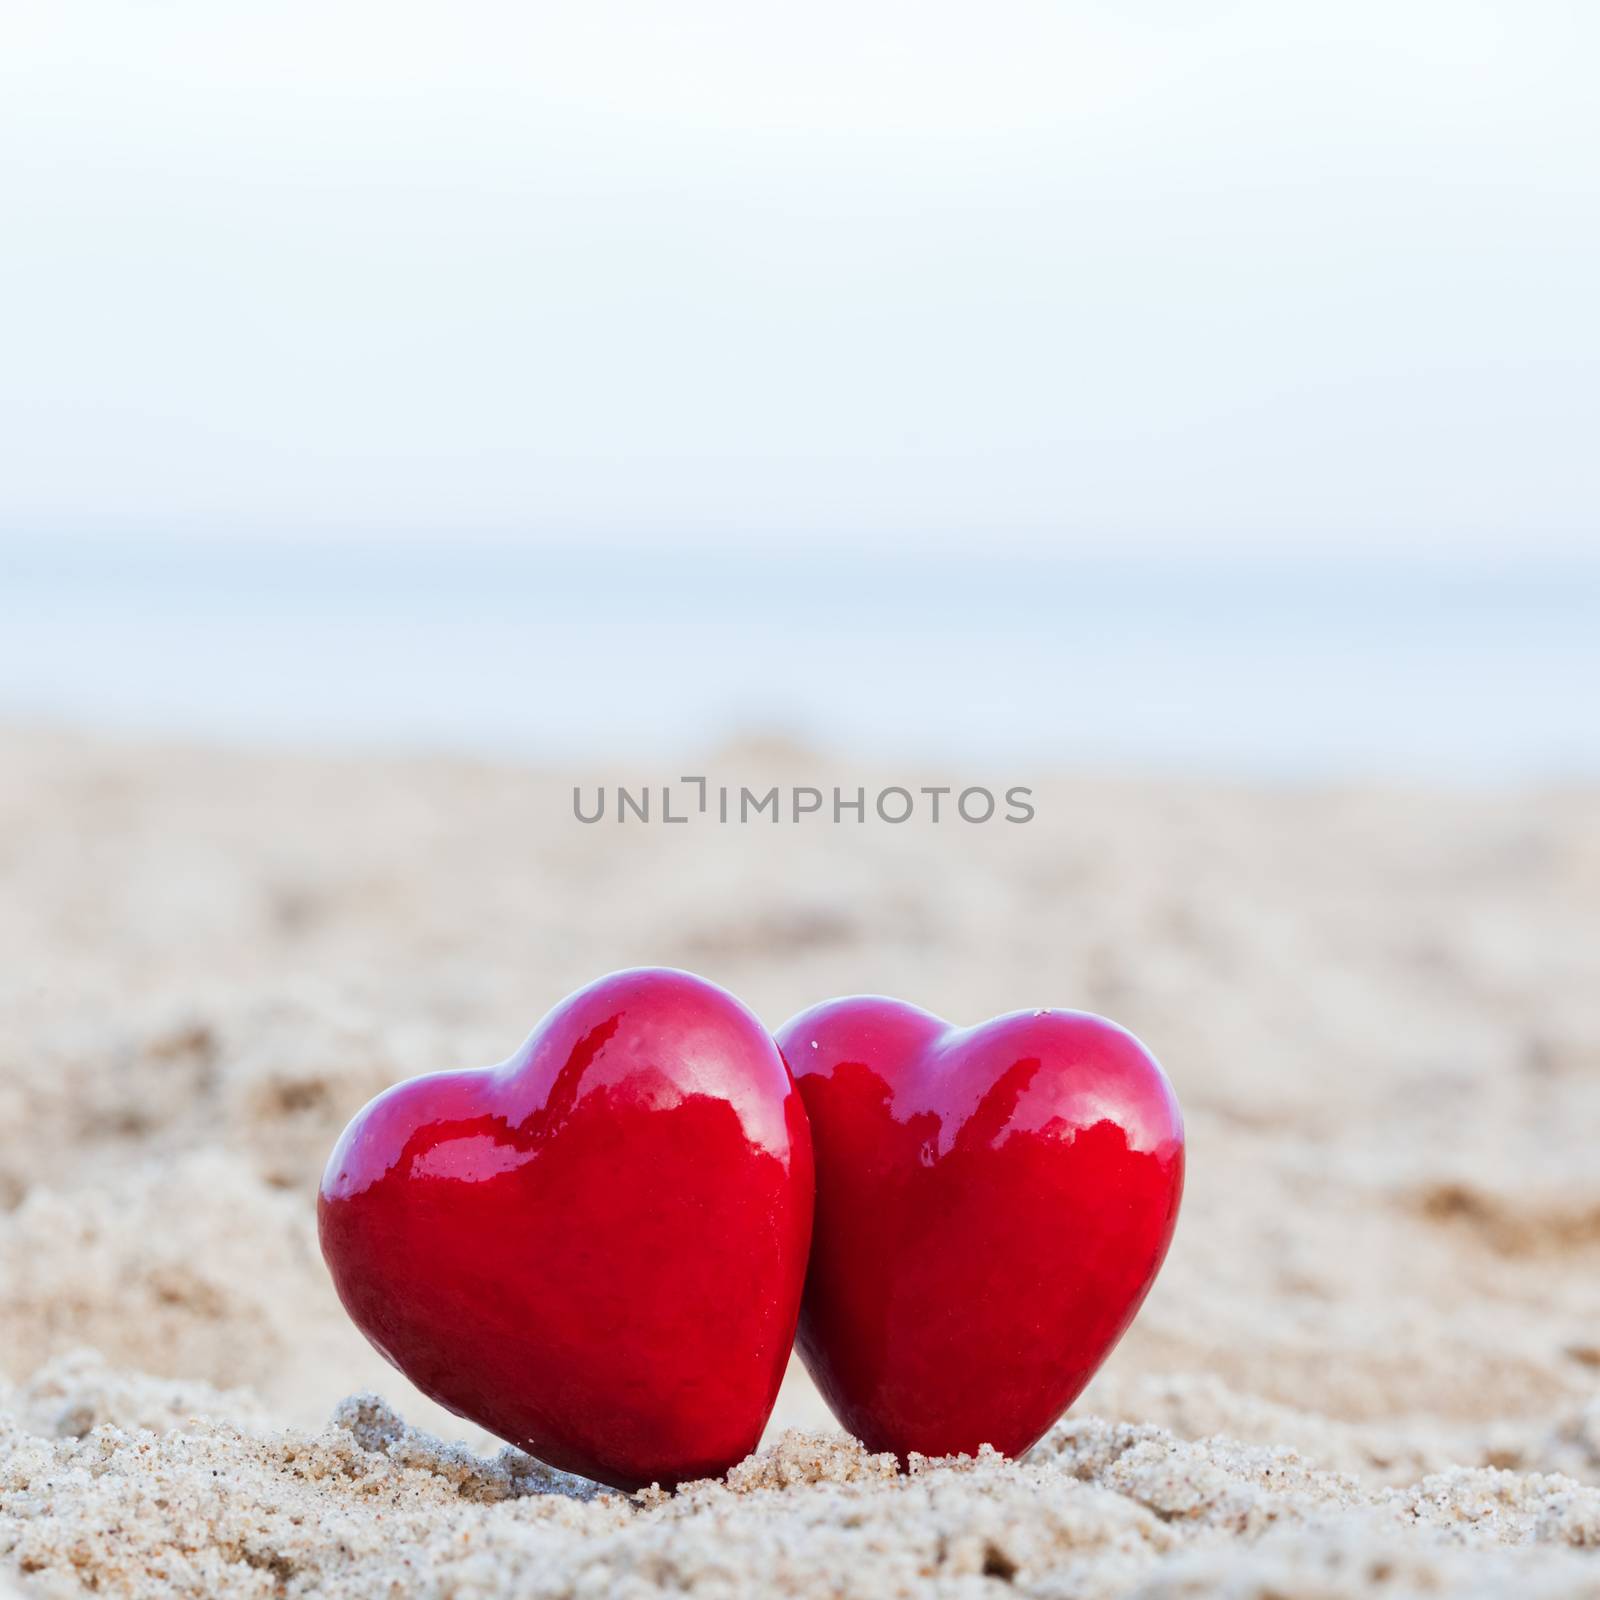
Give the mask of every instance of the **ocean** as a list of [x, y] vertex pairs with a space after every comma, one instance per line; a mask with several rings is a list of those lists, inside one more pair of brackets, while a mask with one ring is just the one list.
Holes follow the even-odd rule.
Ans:
[[1385, 777], [1401, 781], [1538, 782], [1600, 777], [1600, 565], [1299, 560], [1090, 561], [941, 550], [899, 553], [557, 547], [473, 543], [0, 542], [0, 716], [129, 732], [347, 748], [443, 749], [521, 760], [648, 762], [664, 770], [736, 735], [775, 734], [849, 754], [1005, 766], [1008, 773], [1071, 765], [1291, 780]]

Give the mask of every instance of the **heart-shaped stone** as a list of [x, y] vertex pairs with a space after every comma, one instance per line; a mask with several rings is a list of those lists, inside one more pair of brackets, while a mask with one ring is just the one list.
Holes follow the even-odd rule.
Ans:
[[318, 1197], [321, 1246], [343, 1304], [369, 1340], [425, 1394], [553, 1465], [626, 1490], [722, 1473], [756, 1447], [790, 1354], [805, 1270], [814, 1190], [805, 1112], [776, 1046], [756, 1017], [720, 988], [684, 972], [644, 969], [612, 974], [552, 1010], [514, 1057], [497, 1067], [424, 1076], [391, 1088], [358, 1114], [332, 1152]]
[[975, 1452], [984, 1442], [1011, 1456], [1030, 1448], [1081, 1391], [1138, 1311], [1168, 1250], [1182, 1191], [1184, 1143], [1178, 1103], [1157, 1062], [1129, 1032], [1097, 1016], [1060, 1010], [1015, 1013], [964, 1031], [910, 1005], [877, 996], [829, 1001], [794, 1018], [776, 1035], [810, 1114], [817, 1187], [811, 1259], [797, 1338], [803, 1361], [841, 1423], [870, 1449], [931, 1455]]

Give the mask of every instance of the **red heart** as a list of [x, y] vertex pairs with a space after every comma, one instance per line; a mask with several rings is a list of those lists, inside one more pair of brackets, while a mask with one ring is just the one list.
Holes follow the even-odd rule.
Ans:
[[1183, 1133], [1177, 1101], [1158, 1064], [1130, 1033], [1096, 1016], [1065, 1011], [1020, 1012], [962, 1031], [911, 1005], [876, 996], [828, 1002], [795, 1017], [776, 1035], [811, 1118], [817, 1192], [811, 1259], [798, 1333], [800, 1355], [840, 1422], [872, 1451], [973, 1454], [984, 1442], [1011, 1456], [1031, 1446], [1077, 1396], [1132, 1320], [1163, 1263], [1183, 1190]]
[[378, 1350], [429, 1396], [553, 1465], [624, 1489], [720, 1474], [754, 1449], [771, 1410], [791, 1347], [807, 1257], [814, 1185], [805, 1113], [775, 1044], [756, 1018], [722, 989], [684, 972], [644, 969], [614, 974], [575, 994], [552, 1011], [513, 1057], [498, 1067], [425, 1076], [391, 1088], [357, 1115], [336, 1146], [322, 1181], [318, 1218], [323, 1252], [346, 1310]]

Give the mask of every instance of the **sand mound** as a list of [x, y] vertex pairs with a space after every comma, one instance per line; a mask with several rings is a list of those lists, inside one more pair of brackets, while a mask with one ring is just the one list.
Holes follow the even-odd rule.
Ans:
[[44, 1591], [141, 1595], [549, 1595], [761, 1592], [877, 1595], [973, 1592], [987, 1578], [1026, 1594], [1130, 1595], [1415, 1593], [1448, 1588], [1486, 1594], [1592, 1594], [1600, 1539], [1600, 1491], [1564, 1477], [1459, 1469], [1402, 1489], [1368, 1490], [1352, 1477], [1313, 1468], [1293, 1452], [1216, 1438], [1184, 1443], [1163, 1429], [1082, 1419], [1060, 1426], [1029, 1460], [913, 1461], [909, 1475], [839, 1436], [790, 1432], [718, 1483], [624, 1498], [560, 1476], [510, 1448], [483, 1458], [409, 1428], [375, 1396], [349, 1401], [320, 1433], [261, 1429], [231, 1417], [228, 1398], [183, 1385], [120, 1377], [86, 1362], [44, 1378], [12, 1398], [20, 1414], [56, 1423], [42, 1434], [8, 1419], [0, 1436], [0, 1547]]

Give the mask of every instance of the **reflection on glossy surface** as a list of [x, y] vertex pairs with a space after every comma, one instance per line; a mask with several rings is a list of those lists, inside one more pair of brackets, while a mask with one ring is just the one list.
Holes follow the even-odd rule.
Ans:
[[776, 1035], [809, 1113], [817, 1177], [815, 1231], [797, 1344], [808, 1368], [842, 1424], [875, 1451], [972, 1454], [983, 1442], [1014, 1456], [1033, 1444], [1079, 1393], [1132, 1320], [1156, 1276], [1171, 1238], [1182, 1190], [1183, 1132], [1175, 1096], [1156, 1062], [1129, 1033], [1102, 1019], [1068, 1011], [1024, 1012], [963, 1031], [900, 1001], [862, 996], [823, 1004], [795, 1018]]
[[563, 1002], [506, 1064], [486, 1070], [435, 1074], [396, 1086], [361, 1111], [337, 1144], [323, 1178], [318, 1217], [323, 1251], [346, 1309], [374, 1345], [431, 1397], [554, 1465], [624, 1488], [720, 1473], [753, 1449], [775, 1399], [793, 1337], [811, 1222], [812, 1169], [804, 1112], [781, 1058], [759, 1022], [725, 991], [683, 972], [641, 970], [611, 975]]

